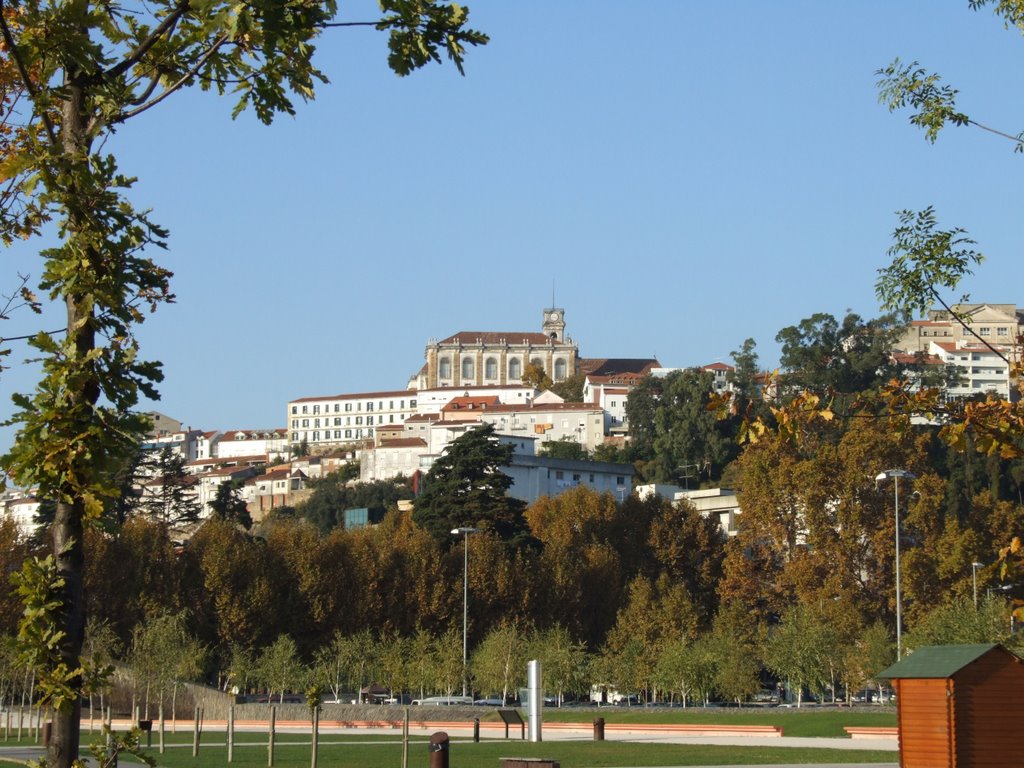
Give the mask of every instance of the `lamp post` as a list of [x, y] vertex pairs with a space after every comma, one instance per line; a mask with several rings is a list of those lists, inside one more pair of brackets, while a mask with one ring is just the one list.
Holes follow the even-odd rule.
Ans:
[[972, 562], [973, 597], [975, 610], [977, 610], [978, 606], [977, 569], [984, 566], [979, 562]]
[[894, 482], [895, 546], [895, 578], [896, 600], [896, 623], [897, 659], [901, 661], [902, 651], [901, 636], [902, 632], [901, 621], [901, 601], [900, 546], [899, 503], [899, 483], [900, 477], [909, 480], [916, 478], [914, 474], [902, 469], [890, 469], [879, 473], [876, 477], [876, 487], [887, 478], [892, 478]]
[[463, 623], [462, 685], [462, 695], [467, 696], [467, 640], [468, 618], [468, 538], [470, 534], [478, 532], [479, 529], [471, 527], [461, 527], [451, 530], [451, 534], [455, 536], [464, 535], [464, 600]]

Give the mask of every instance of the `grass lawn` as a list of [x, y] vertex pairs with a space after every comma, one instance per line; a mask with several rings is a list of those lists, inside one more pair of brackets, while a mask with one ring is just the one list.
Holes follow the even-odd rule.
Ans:
[[[592, 722], [595, 717], [603, 717], [607, 723], [657, 723], [769, 725], [782, 727], [785, 736], [804, 737], [845, 737], [844, 726], [896, 727], [896, 709], [888, 708], [872, 711], [831, 708], [767, 708], [749, 709], [717, 708], [711, 709], [687, 708], [608, 707], [600, 709], [546, 708], [542, 711], [545, 722]], [[495, 713], [493, 719], [499, 719]]]
[[[500, 757], [544, 757], [558, 760], [564, 768], [605, 768], [613, 766], [663, 766], [804, 763], [897, 762], [897, 753], [871, 750], [833, 750], [769, 747], [720, 747], [716, 746], [579, 741], [554, 741], [541, 743], [494, 741], [475, 742], [454, 738], [451, 743], [450, 768], [497, 768]], [[318, 754], [320, 766], [334, 768], [376, 768], [401, 765], [401, 742], [393, 736], [327, 734], [322, 736]], [[161, 768], [218, 768], [228, 765], [224, 733], [205, 733], [198, 758], [192, 758], [190, 734], [167, 735], [164, 743], [168, 745], [163, 755], [158, 754], [155, 744], [151, 751]], [[309, 768], [310, 756], [309, 735], [283, 734], [278, 736], [275, 749], [275, 768]], [[232, 765], [241, 768], [264, 768], [267, 764], [266, 738], [262, 733], [237, 733]], [[418, 737], [409, 741], [409, 768], [425, 768], [430, 764], [426, 738]], [[93, 737], [83, 732], [83, 745]], [[13, 739], [2, 744], [17, 745]], [[32, 743], [23, 738], [22, 745]]]

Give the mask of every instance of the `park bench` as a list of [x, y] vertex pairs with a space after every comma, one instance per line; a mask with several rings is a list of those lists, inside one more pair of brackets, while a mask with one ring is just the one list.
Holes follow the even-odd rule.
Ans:
[[500, 757], [500, 768], [560, 768], [560, 762], [553, 759], [530, 757]]
[[848, 726], [843, 729], [851, 738], [858, 739], [883, 739], [898, 738], [898, 727], [892, 727]]

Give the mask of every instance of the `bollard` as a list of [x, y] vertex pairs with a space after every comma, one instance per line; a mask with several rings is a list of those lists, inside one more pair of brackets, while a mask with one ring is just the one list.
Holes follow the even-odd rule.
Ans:
[[428, 747], [430, 755], [429, 758], [429, 768], [449, 768], [449, 738], [447, 732], [436, 732], [431, 735]]
[[479, 743], [480, 739], [480, 720], [479, 716], [474, 718], [473, 734], [473, 738], [474, 742]]
[[605, 721], [603, 717], [594, 718], [593, 725], [593, 741], [603, 741], [605, 738]]

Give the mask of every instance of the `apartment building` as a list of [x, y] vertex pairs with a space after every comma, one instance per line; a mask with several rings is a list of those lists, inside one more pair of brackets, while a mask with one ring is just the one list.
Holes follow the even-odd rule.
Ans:
[[372, 440], [378, 427], [400, 424], [416, 413], [418, 399], [416, 390], [399, 390], [393, 391], [299, 398], [288, 403], [288, 442], [293, 445], [306, 443], [312, 452], [322, 452], [349, 442]]

